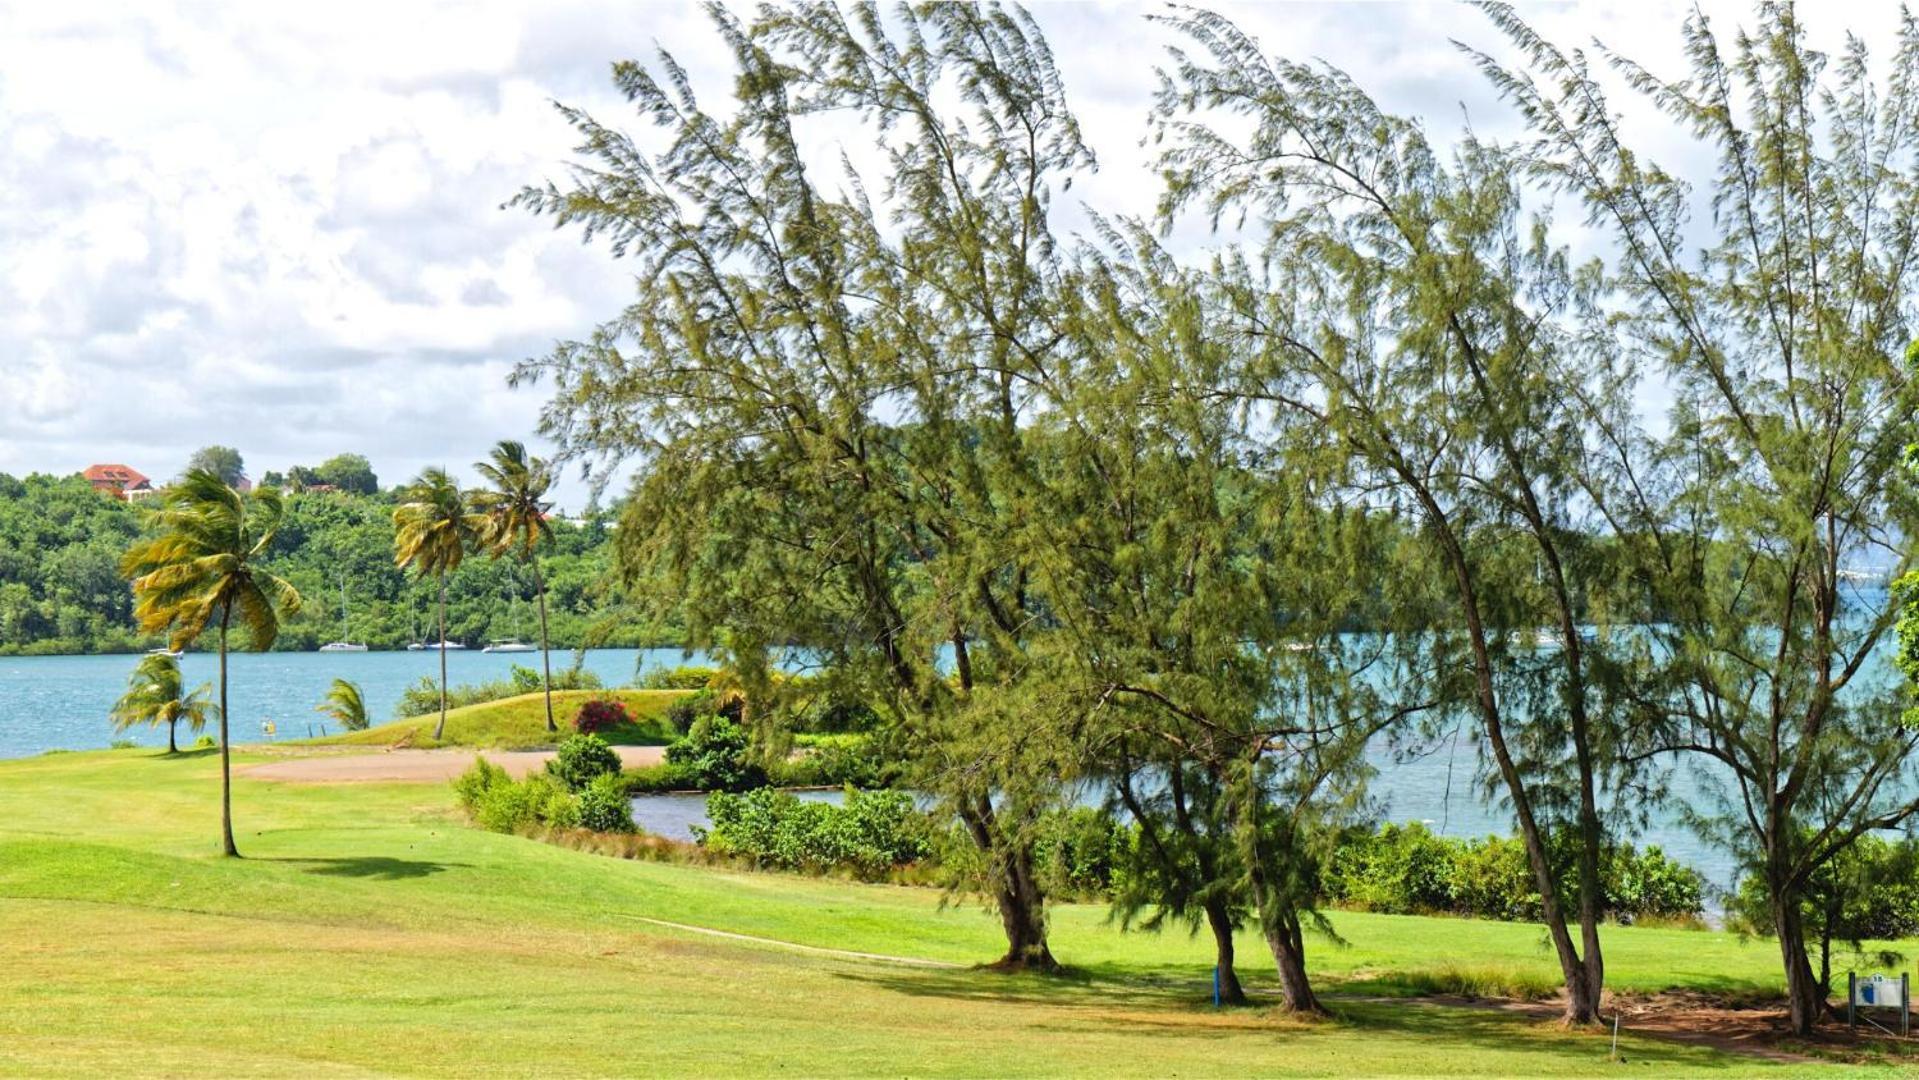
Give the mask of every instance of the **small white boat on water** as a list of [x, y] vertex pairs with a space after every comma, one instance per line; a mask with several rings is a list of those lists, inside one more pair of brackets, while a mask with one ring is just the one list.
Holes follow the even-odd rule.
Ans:
[[[408, 651], [438, 651], [439, 646], [431, 643], [421, 642], [414, 642], [407, 646]], [[448, 651], [462, 651], [467, 648], [464, 644], [454, 641], [444, 642], [444, 648]]]
[[530, 653], [536, 651], [533, 646], [514, 640], [490, 643], [482, 649], [482, 653]]
[[180, 659], [184, 654], [184, 650], [173, 650], [163, 647], [152, 649], [147, 651], [145, 655], [150, 656], [161, 656], [173, 659]]
[[[368, 646], [363, 643], [354, 643], [344, 640], [325, 643], [316, 650], [323, 653], [363, 653], [368, 651]], [[342, 628], [346, 626], [348, 613], [345, 583], [345, 578], [341, 577], [341, 618]]]

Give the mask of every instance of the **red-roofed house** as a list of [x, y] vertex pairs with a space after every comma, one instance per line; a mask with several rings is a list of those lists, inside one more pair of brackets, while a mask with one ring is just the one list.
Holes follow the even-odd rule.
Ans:
[[121, 464], [94, 464], [84, 470], [83, 475], [96, 491], [132, 501], [155, 494], [156, 490], [146, 476], [128, 466]]

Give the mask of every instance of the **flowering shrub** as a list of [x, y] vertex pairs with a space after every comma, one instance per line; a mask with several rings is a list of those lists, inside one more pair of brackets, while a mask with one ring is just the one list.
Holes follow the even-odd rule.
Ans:
[[581, 705], [573, 722], [577, 733], [592, 734], [629, 723], [631, 718], [623, 702], [611, 699], [593, 699]]

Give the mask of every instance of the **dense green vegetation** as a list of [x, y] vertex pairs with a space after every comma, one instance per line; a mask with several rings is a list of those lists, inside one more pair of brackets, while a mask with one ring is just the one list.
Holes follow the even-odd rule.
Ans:
[[[137, 632], [131, 617], [132, 598], [117, 566], [120, 555], [142, 532], [144, 507], [96, 493], [83, 478], [33, 474], [23, 479], [0, 475], [0, 655], [131, 652], [153, 647], [156, 639]], [[344, 491], [288, 493], [282, 527], [264, 564], [293, 583], [309, 601], [303, 616], [285, 625], [275, 648], [307, 652], [328, 641], [349, 640], [388, 650], [431, 638], [432, 583], [417, 581], [394, 566], [391, 494]], [[547, 581], [552, 641], [561, 649], [592, 643], [626, 647], [674, 642], [677, 633], [665, 622], [608, 618], [629, 600], [625, 590], [609, 580], [612, 512], [595, 512], [579, 519], [551, 518], [552, 537], [543, 550], [541, 570]], [[475, 644], [509, 637], [536, 640], [538, 621], [532, 572], [519, 560], [471, 560], [447, 578], [449, 638]], [[342, 582], [347, 599], [347, 620], [340, 620]]]
[[[0, 1072], [45, 1075], [140, 1072], [631, 1075], [635, 1071], [955, 1075], [1615, 1075], [1607, 1039], [1504, 1013], [1368, 1000], [1434, 988], [1551, 986], [1555, 971], [1537, 926], [1334, 912], [1333, 925], [1346, 944], [1323, 952], [1334, 1020], [1300, 1024], [1266, 1013], [1216, 1012], [1206, 1003], [1211, 947], [1180, 932], [1123, 933], [1101, 905], [1057, 904], [1050, 919], [1054, 940], [1079, 974], [1063, 981], [966, 969], [998, 953], [996, 919], [974, 905], [945, 903], [937, 891], [604, 858], [461, 825], [447, 785], [277, 785], [238, 778], [248, 815], [248, 860], [211, 859], [206, 824], [217, 812], [213, 760], [124, 750], [0, 762], [0, 941], [21, 944], [0, 967]], [[1719, 992], [1777, 992], [1776, 954], [1771, 944], [1720, 932], [1611, 928], [1608, 975], [1622, 992], [1681, 986]], [[1629, 1023], [1620, 1044], [1631, 1071], [1655, 1075], [1872, 1075], [1853, 1066], [1785, 1066], [1637, 1037]], [[957, 966], [917, 967], [711, 937], [643, 919]], [[1252, 975], [1248, 988], [1262, 1004], [1275, 999], [1271, 978]], [[181, 1021], [183, 1001], [217, 1021]], [[111, 1000], [114, 1019], [104, 1024], [95, 1003]]]
[[[564, 107], [579, 140], [575, 168], [514, 200], [630, 260], [631, 301], [515, 373], [551, 391], [542, 426], [562, 455], [633, 466], [616, 549], [619, 571], [718, 656], [751, 704], [668, 764], [735, 788], [791, 734], [781, 651], [804, 647], [829, 685], [870, 709], [889, 761], [971, 844], [1005, 936], [1004, 966], [1053, 971], [1041, 829], [1088, 784], [1109, 788], [1141, 828], [1147, 890], [1121, 893], [1126, 916], [1208, 928], [1225, 999], [1238, 1000], [1237, 929], [1256, 926], [1291, 1011], [1320, 1011], [1308, 944], [1340, 840], [1370, 826], [1368, 745], [1456, 731], [1473, 741], [1482, 789], [1513, 811], [1517, 842], [1451, 851], [1447, 907], [1478, 911], [1469, 870], [1529, 879], [1571, 1024], [1597, 1023], [1613, 966], [1602, 929], [1627, 883], [1616, 861], [1673, 770], [1708, 781], [1678, 812], [1757, 882], [1799, 1034], [1813, 1030], [1832, 987], [1811, 962], [1824, 894], [1867, 879], [1832, 872], [1865, 837], [1919, 816], [1919, 726], [1903, 722], [1913, 689], [1877, 677], [1904, 607], [1905, 674], [1919, 680], [1919, 575], [1890, 601], [1857, 578], [1914, 571], [1919, 260], [1910, 258], [1919, 189], [1919, 20], [1905, 17], [1890, 58], [1819, 54], [1791, 7], [1764, 3], [1737, 34], [1689, 18], [1680, 80], [1560, 47], [1495, 3], [1476, 65], [1527, 132], [1511, 146], [1391, 111], [1340, 70], [1270, 51], [1227, 17], [1185, 7], [1156, 24], [1174, 46], [1144, 132], [1162, 188], [1150, 220], [1089, 207], [1094, 227], [1068, 236], [1051, 208], [1096, 163], [1037, 19], [1013, 9], [932, 3], [886, 13], [807, 5], [708, 10], [736, 68], [722, 103], [701, 102], [670, 56], [615, 66], [616, 86], [652, 132]], [[820, 114], [883, 163], [881, 176], [827, 175], [813, 152]], [[1230, 224], [1204, 258], [1166, 247], [1186, 226]], [[1647, 154], [1667, 134], [1690, 144], [1682, 175]], [[1641, 115], [1673, 120], [1671, 133], [1618, 124], [1621, 89]], [[1541, 210], [1569, 201], [1587, 224], [1571, 234]]]

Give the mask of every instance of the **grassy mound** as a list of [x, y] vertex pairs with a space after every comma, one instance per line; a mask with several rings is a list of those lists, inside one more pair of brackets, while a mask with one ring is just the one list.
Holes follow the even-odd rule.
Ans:
[[558, 736], [546, 730], [543, 696], [539, 692], [449, 710], [444, 736], [436, 741], [431, 737], [439, 715], [434, 713], [317, 739], [297, 741], [299, 745], [391, 747], [400, 745], [423, 748], [453, 746], [508, 750], [550, 747], [572, 731], [571, 721], [581, 704], [591, 699], [612, 698], [624, 702], [635, 722], [600, 732], [611, 744], [652, 745], [670, 742], [672, 734], [664, 719], [665, 710], [686, 691], [616, 689], [554, 692], [554, 717], [562, 730]]

